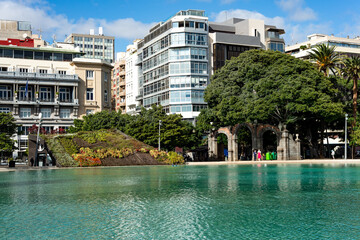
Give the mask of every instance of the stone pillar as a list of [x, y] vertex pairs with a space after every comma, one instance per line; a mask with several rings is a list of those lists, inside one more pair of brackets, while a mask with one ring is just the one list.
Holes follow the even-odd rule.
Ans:
[[233, 152], [233, 138], [230, 134], [230, 136], [228, 136], [228, 161], [234, 161], [233, 154], [234, 150]]
[[281, 137], [279, 144], [279, 145], [277, 148], [277, 160], [289, 160], [289, 134], [287, 129], [283, 129], [285, 130], [282, 130]]
[[233, 144], [232, 142], [233, 146], [233, 161], [237, 161], [239, 160], [238, 157], [238, 149], [237, 136], [235, 133], [233, 136]]
[[218, 157], [218, 151], [217, 142], [216, 138], [214, 134], [210, 133], [208, 136], [208, 151], [209, 159], [217, 159]]

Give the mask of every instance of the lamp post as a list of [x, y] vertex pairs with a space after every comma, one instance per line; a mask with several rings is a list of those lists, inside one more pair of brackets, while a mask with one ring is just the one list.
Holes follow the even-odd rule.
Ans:
[[41, 126], [42, 114], [43, 113], [39, 113], [39, 124], [37, 134], [36, 143], [35, 158], [34, 165], [36, 165], [34, 166], [39, 165], [38, 162], [38, 155], [39, 139], [39, 135]]
[[163, 121], [159, 120], [159, 131], [158, 144], [158, 149], [160, 152], [160, 142], [161, 138], [160, 137], [160, 133], [162, 122]]
[[345, 156], [344, 158], [346, 161], [347, 157], [347, 126], [348, 114], [345, 114], [345, 153], [344, 151]]

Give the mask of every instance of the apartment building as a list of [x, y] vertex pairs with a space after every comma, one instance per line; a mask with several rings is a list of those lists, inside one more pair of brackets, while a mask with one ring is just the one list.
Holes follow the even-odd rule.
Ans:
[[335, 51], [342, 55], [351, 56], [360, 56], [360, 37], [350, 38], [349, 37], [345, 38], [340, 37], [336, 37], [332, 35], [318, 34], [313, 34], [308, 36], [307, 37], [307, 41], [295, 44], [290, 46], [286, 46], [285, 51], [286, 53], [298, 58], [304, 59], [308, 59], [312, 48], [317, 45], [322, 44], [327, 44], [330, 46], [336, 46]]
[[66, 37], [65, 42], [69, 43], [73, 43], [75, 47], [79, 47], [80, 51], [86, 54], [81, 56], [82, 58], [97, 59], [103, 60], [109, 63], [114, 63], [114, 54], [115, 38], [110, 36], [104, 36], [102, 27], [99, 27], [99, 31], [98, 34], [95, 34], [94, 29], [91, 29], [89, 34], [83, 34], [73, 33]]
[[[19, 134], [16, 138], [19, 149], [14, 153], [14, 157], [21, 157], [27, 148], [29, 128], [34, 124], [37, 124], [39, 120], [39, 113], [42, 113], [42, 127], [48, 132], [58, 129], [67, 129], [79, 115], [79, 84], [80, 80], [76, 74], [71, 62], [81, 54], [78, 50], [49, 47], [43, 47], [8, 45], [0, 45], [0, 112], [12, 113], [19, 127]], [[32, 41], [28, 40], [27, 44]]]
[[122, 113], [126, 113], [126, 97], [125, 84], [126, 86], [125, 79], [125, 53], [123, 52], [119, 54], [113, 68], [112, 73], [112, 84], [111, 88], [112, 90], [113, 110], [118, 111]]
[[111, 111], [111, 75], [112, 65], [104, 60], [96, 59], [75, 58], [72, 62], [73, 67], [74, 65], [75, 73], [79, 79], [79, 109], [78, 116], [80, 117], [104, 110]]
[[209, 22], [209, 40], [210, 60], [212, 68], [212, 74], [223, 66], [225, 65], [226, 60], [239, 56], [242, 52], [253, 49], [263, 49], [284, 52], [284, 40], [280, 36], [286, 32], [284, 30], [271, 25], [266, 25], [263, 20], [255, 19], [246, 19], [232, 18], [228, 20], [220, 23], [214, 22]]
[[138, 57], [137, 54], [137, 46], [140, 41], [139, 39], [134, 41], [132, 45], [128, 45], [127, 48], [125, 59], [125, 64], [126, 74], [125, 78], [126, 86], [126, 113], [129, 114], [135, 114], [136, 112], [136, 107], [139, 105], [135, 98], [139, 95], [139, 83], [138, 79], [139, 73], [139, 68], [137, 64]]
[[200, 10], [188, 10], [186, 11], [180, 11], [166, 21], [159, 23], [151, 29], [149, 33], [138, 45], [139, 87], [139, 94], [135, 99], [141, 102], [141, 105], [147, 108], [154, 104], [163, 106], [165, 112], [182, 114], [183, 118], [194, 123], [195, 119], [199, 114], [201, 109], [206, 108], [206, 104], [204, 101], [204, 92], [209, 80], [209, 72], [208, 31], [208, 19], [205, 15], [205, 12]]

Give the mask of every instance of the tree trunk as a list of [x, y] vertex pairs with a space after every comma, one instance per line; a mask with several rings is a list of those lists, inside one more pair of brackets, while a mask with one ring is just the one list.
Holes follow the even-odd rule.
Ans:
[[[356, 125], [357, 108], [358, 86], [358, 81], [357, 77], [354, 77], [353, 81], [353, 120], [351, 129], [351, 133], [353, 133]], [[354, 160], [355, 154], [355, 143], [352, 147], [352, 157]]]
[[322, 159], [324, 158], [324, 147], [323, 143], [324, 135], [324, 123], [322, 119], [321, 121], [321, 132], [320, 137], [321, 139], [320, 143], [320, 147], [319, 158]]

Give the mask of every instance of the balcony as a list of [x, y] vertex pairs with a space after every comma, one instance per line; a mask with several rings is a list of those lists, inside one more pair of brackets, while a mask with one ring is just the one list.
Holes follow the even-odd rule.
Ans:
[[17, 72], [2, 71], [0, 71], [0, 78], [5, 78], [3, 77], [10, 78], [23, 78], [38, 79], [61, 80], [73, 80], [78, 81], [78, 76], [76, 75], [70, 75], [58, 74], [38, 73]]
[[135, 99], [136, 100], [138, 101], [143, 99], [143, 96], [141, 95], [137, 95]]
[[39, 100], [38, 98], [39, 102], [41, 102], [50, 103], [55, 102], [54, 98], [39, 98]]
[[13, 99], [13, 97], [0, 97], [0, 101], [12, 101]]

